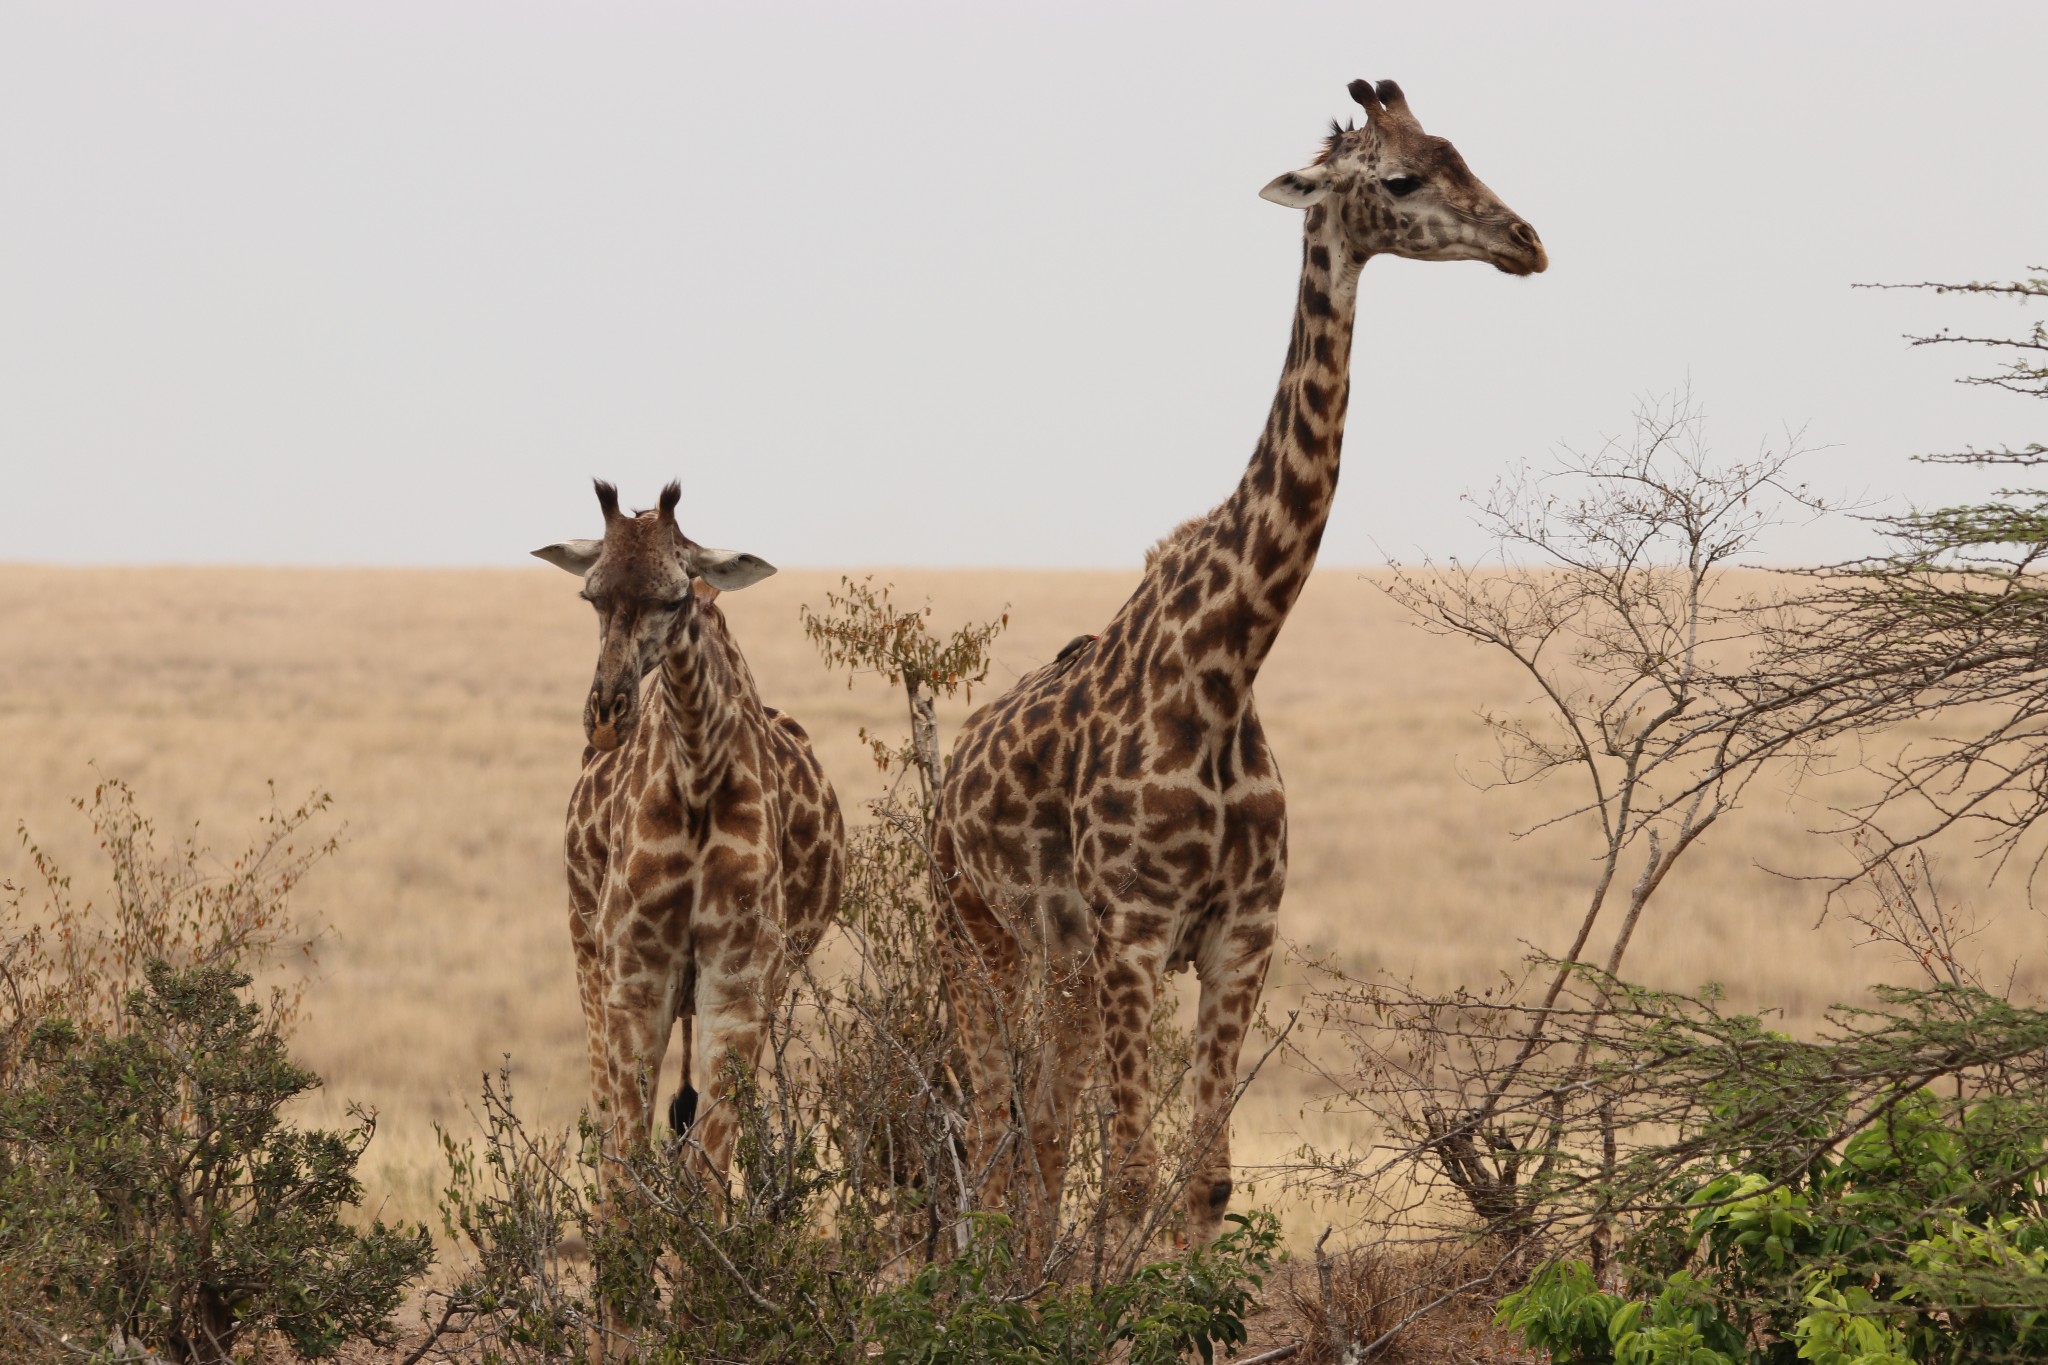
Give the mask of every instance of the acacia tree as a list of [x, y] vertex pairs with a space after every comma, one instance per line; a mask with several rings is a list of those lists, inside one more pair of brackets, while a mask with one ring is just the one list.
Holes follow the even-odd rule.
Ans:
[[[1879, 794], [1849, 814], [1866, 854], [1858, 877], [1880, 870], [1889, 859], [1953, 829], [1974, 832], [2000, 863], [2023, 848], [2048, 812], [2048, 493], [2037, 485], [2003, 489], [1986, 501], [1914, 511], [1886, 520], [1888, 547], [1878, 556], [1819, 572], [1812, 588], [1767, 626], [1768, 647], [1755, 664], [1750, 694], [1758, 705], [1776, 708], [1788, 725], [1856, 723], [1865, 726], [1938, 718], [1954, 728], [1943, 737], [1919, 741], [1872, 765], [1884, 780]], [[2012, 336], [1947, 331], [1908, 337], [1911, 345], [1979, 347], [1997, 362], [1957, 381], [2033, 399], [2048, 399], [2048, 325], [2039, 320]], [[2048, 446], [2035, 442], [1922, 455], [1930, 463], [2028, 472], [2048, 463]], [[2048, 275], [2001, 283], [1920, 283], [1893, 287], [2032, 305], [2048, 298]]]
[[[1331, 1075], [1333, 1102], [1381, 1121], [1378, 1146], [1303, 1154], [1305, 1184], [1383, 1202], [1412, 1230], [1444, 1216], [1454, 1240], [1478, 1222], [1504, 1251], [1412, 1296], [1372, 1349], [1442, 1301], [1564, 1246], [1587, 1246], [1596, 1283], [1611, 1252], [1645, 1267], [1645, 1236], [1724, 1197], [1707, 1193], [1731, 1169], [1773, 1200], [1936, 1080], [1945, 1085], [1942, 1132], [1976, 1122], [1984, 1100], [2040, 1095], [2034, 1016], [1985, 991], [1956, 955], [1963, 932], [1934, 896], [1926, 840], [1969, 826], [2007, 857], [2048, 817], [2048, 592], [2040, 576], [2048, 540], [2048, 489], [2010, 488], [1983, 502], [1892, 517], [1885, 553], [1740, 597], [1715, 582], [1785, 505], [1820, 512], [1820, 503], [1786, 478], [1789, 453], [1723, 466], [1705, 457], [1697, 411], [1684, 401], [1640, 413], [1634, 437], [1566, 458], [1549, 474], [1504, 478], [1476, 506], [1500, 550], [1497, 562], [1397, 571], [1390, 591], [1428, 628], [1505, 654], [1534, 688], [1525, 706], [1486, 715], [1500, 745], [1500, 783], [1570, 776], [1578, 794], [1530, 831], [1576, 822], [1597, 835], [1584, 908], [1570, 941], [1538, 944], [1528, 965], [1486, 989], [1437, 990], [1328, 972], [1311, 1017], [1339, 1034], [1352, 1067]], [[1878, 904], [1860, 917], [1873, 937], [1910, 951], [1932, 987], [1834, 1011], [1832, 1036], [1798, 1044], [1707, 1001], [1647, 992], [1621, 979], [1626, 951], [1675, 866], [1769, 768], [1853, 748], [1885, 779], [1875, 798], [1847, 813], [1858, 883]], [[2000, 363], [1962, 382], [2048, 398], [2048, 328], [2008, 336], [1944, 332], [1911, 341], [1992, 348]], [[2048, 447], [2034, 443], [1929, 456], [1930, 461], [2027, 470], [2048, 462]], [[2048, 295], [2048, 277], [2010, 283], [1903, 286], [2032, 303]], [[1803, 1310], [1800, 1261], [1769, 1308]], [[1916, 739], [1936, 719], [1951, 721], [1946, 739]], [[1678, 1265], [1698, 1246], [1678, 1230]]]
[[1396, 570], [1387, 591], [1427, 630], [1480, 645], [1511, 659], [1532, 692], [1529, 703], [1482, 713], [1500, 748], [1492, 777], [1503, 786], [1563, 778], [1574, 794], [1522, 837], [1561, 827], [1592, 830], [1594, 845], [1583, 909], [1570, 942], [1544, 945], [1545, 961], [1506, 987], [1445, 995], [1394, 982], [1357, 980], [1326, 968], [1322, 1018], [1339, 1033], [1354, 1065], [1349, 1075], [1331, 1077], [1340, 1097], [1380, 1121], [1393, 1148], [1311, 1157], [1314, 1183], [1353, 1190], [1394, 1173], [1393, 1188], [1426, 1192], [1446, 1183], [1480, 1221], [1521, 1241], [1535, 1228], [1545, 1194], [1579, 1132], [1563, 1097], [1588, 1062], [1595, 1035], [1586, 1001], [1565, 998], [1582, 962], [1615, 980], [1648, 909], [1676, 866], [1774, 759], [1804, 757], [1826, 738], [1832, 717], [1793, 727], [1735, 683], [1758, 606], [1724, 584], [1725, 573], [1788, 515], [1818, 515], [1824, 503], [1791, 477], [1797, 445], [1724, 464], [1709, 449], [1700, 408], [1683, 394], [1639, 409], [1630, 432], [1588, 452], [1567, 451], [1549, 472], [1508, 474], [1473, 503], [1498, 552], [1483, 564], [1431, 563]]

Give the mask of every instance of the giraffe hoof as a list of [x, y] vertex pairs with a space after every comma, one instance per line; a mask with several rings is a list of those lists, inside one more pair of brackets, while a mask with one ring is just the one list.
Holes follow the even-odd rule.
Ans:
[[698, 1094], [694, 1088], [685, 1083], [672, 1099], [668, 1111], [669, 1125], [678, 1136], [685, 1136], [694, 1121], [697, 1108]]

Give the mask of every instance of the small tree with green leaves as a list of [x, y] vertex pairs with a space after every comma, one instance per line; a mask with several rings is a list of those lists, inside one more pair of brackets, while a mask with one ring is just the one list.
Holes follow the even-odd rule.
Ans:
[[17, 1344], [14, 1359], [165, 1356], [177, 1362], [218, 1362], [255, 1337], [277, 1333], [302, 1355], [325, 1355], [345, 1341], [384, 1336], [392, 1309], [431, 1255], [424, 1230], [354, 1229], [342, 1217], [361, 1197], [353, 1171], [375, 1128], [366, 1112], [340, 1132], [300, 1131], [283, 1121], [282, 1108], [320, 1082], [290, 1060], [283, 1039], [300, 1003], [298, 979], [286, 970], [260, 1006], [242, 998], [251, 971], [309, 959], [315, 937], [300, 926], [289, 899], [298, 882], [337, 845], [320, 827], [327, 798], [269, 811], [242, 852], [217, 858], [191, 830], [166, 852], [126, 783], [105, 778], [76, 806], [89, 820], [107, 864], [108, 887], [91, 896], [23, 829], [20, 836], [42, 895], [10, 882], [0, 894], [0, 1339]]
[[803, 627], [828, 666], [846, 669], [849, 687], [864, 673], [903, 689], [909, 726], [907, 739], [894, 743], [862, 730], [879, 770], [915, 778], [910, 802], [889, 797], [873, 803], [871, 821], [851, 831], [843, 920], [858, 961], [854, 970], [835, 983], [810, 982], [821, 1004], [820, 1077], [834, 1121], [833, 1141], [851, 1180], [894, 1211], [901, 1231], [920, 1226], [927, 1256], [936, 1252], [940, 1229], [972, 1208], [974, 1183], [962, 1160], [960, 1142], [965, 1105], [959, 1090], [947, 980], [944, 915], [951, 909], [931, 855], [931, 834], [942, 771], [936, 715], [937, 698], [970, 694], [992, 666], [990, 647], [1008, 623], [1007, 614], [941, 635], [931, 630], [932, 607], [906, 609], [893, 600], [891, 585], [849, 578], [827, 595], [825, 611], [802, 607]]
[[[1823, 1124], [1819, 1140], [1790, 1136], [1782, 1124], [1724, 1111], [1751, 1130], [1746, 1151], [1717, 1145], [1678, 1167], [1665, 1203], [1642, 1208], [1619, 1252], [1620, 1292], [1606, 1289], [1583, 1260], [1554, 1261], [1501, 1303], [1500, 1321], [1558, 1360], [1598, 1365], [1670, 1360], [1696, 1365], [1792, 1365], [1799, 1361], [1900, 1365], [1915, 1362], [2039, 1360], [2048, 1350], [2048, 1213], [2041, 1177], [2048, 1113], [2034, 1084], [2024, 1097], [1975, 1095], [1958, 1102], [1915, 1087], [1909, 1070], [1887, 1066], [1887, 1081]], [[1740, 1085], [1779, 1117], [1810, 1110], [1813, 1095], [1841, 1102], [1854, 1087], [1814, 1080], [1813, 1061], [1841, 1068], [1850, 1058], [1781, 1041], [1772, 1051], [1792, 1064], [1781, 1082], [1810, 1093], [1770, 1095], [1770, 1068], [1753, 1069]], [[2027, 1044], [2039, 1038], [2044, 1018], [2011, 1017], [1984, 1000], [1986, 1037]], [[1867, 1066], [1885, 1041], [1869, 1030], [1846, 1044]], [[1901, 1023], [1923, 1003], [1896, 995], [1880, 1010]], [[1634, 1164], [1637, 1175], [1653, 1168], [1643, 1151]]]
[[928, 625], [933, 608], [904, 609], [891, 600], [891, 585], [875, 586], [871, 577], [857, 581], [843, 577], [841, 592], [827, 592], [824, 613], [801, 607], [804, 630], [829, 666], [847, 668], [849, 688], [858, 674], [867, 671], [905, 689], [910, 721], [909, 743], [897, 746], [861, 731], [882, 771], [908, 763], [918, 778], [923, 809], [929, 815], [942, 776], [936, 717], [936, 697], [962, 693], [971, 701], [973, 685], [985, 680], [991, 663], [990, 647], [1008, 623], [1007, 610], [997, 620], [964, 625], [947, 638], [933, 634]]
[[250, 977], [220, 965], [177, 971], [158, 960], [145, 966], [146, 983], [124, 1002], [125, 1028], [117, 1033], [86, 1031], [60, 1016], [42, 1019], [31, 1032], [16, 1082], [0, 1095], [0, 1255], [12, 1332], [51, 1337], [57, 1324], [90, 1321], [179, 1362], [225, 1363], [248, 1334], [275, 1330], [301, 1355], [321, 1357], [350, 1340], [387, 1338], [390, 1315], [433, 1256], [425, 1229], [352, 1228], [340, 1216], [362, 1198], [354, 1167], [374, 1133], [374, 1119], [358, 1108], [353, 1126], [343, 1131], [296, 1130], [281, 1118], [282, 1107], [318, 1085], [317, 1076], [291, 1062], [275, 1024], [238, 994]]
[[[872, 823], [853, 832], [845, 920], [862, 968], [836, 987], [820, 986], [829, 1074], [848, 1087], [866, 1087], [865, 1101], [835, 1106], [835, 1113], [868, 1115], [882, 1126], [873, 1133], [845, 1132], [835, 1137], [854, 1170], [884, 1180], [904, 1211], [919, 1214], [929, 1253], [943, 1224], [951, 1224], [956, 1250], [965, 1246], [967, 1216], [990, 1172], [968, 1170], [962, 1140], [967, 1111], [948, 987], [983, 975], [953, 955], [963, 936], [951, 932], [952, 903], [930, 848], [941, 770], [935, 699], [971, 693], [990, 671], [992, 645], [1009, 618], [967, 624], [946, 635], [931, 630], [932, 608], [906, 609], [892, 599], [890, 585], [847, 578], [821, 613], [803, 609], [804, 627], [828, 665], [874, 675], [904, 689], [910, 727], [909, 741], [896, 745], [862, 731], [882, 771], [914, 774], [915, 800], [875, 802]], [[1193, 1037], [1176, 1026], [1170, 993], [1154, 1013], [1152, 1057], [1161, 1092], [1152, 1120], [1168, 1173], [1126, 1246], [1089, 1257], [1091, 1279], [1135, 1268], [1152, 1236], [1177, 1230], [1181, 1207], [1175, 1196], [1190, 1172], [1196, 1149], [1184, 1081], [1192, 1063]], [[1071, 1273], [1082, 1235], [1101, 1241], [1108, 1231], [1100, 1202], [1104, 1129], [1100, 1122], [1077, 1123], [1068, 1183], [1075, 1223], [1040, 1247], [1041, 1259], [1031, 1269]], [[1014, 1112], [1029, 1112], [1033, 1087], [1043, 1083], [1044, 1001], [1027, 998], [1000, 1006]], [[1011, 1181], [1013, 1196], [1035, 1194], [1028, 1179]]]

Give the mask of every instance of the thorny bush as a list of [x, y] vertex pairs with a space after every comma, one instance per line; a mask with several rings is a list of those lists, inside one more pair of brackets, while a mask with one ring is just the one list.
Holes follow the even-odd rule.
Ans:
[[[105, 860], [107, 882], [101, 895], [81, 900], [71, 874], [20, 824], [16, 830], [41, 893], [37, 904], [27, 883], [0, 882], [0, 1085], [30, 1026], [49, 1013], [62, 1013], [84, 1027], [120, 1028], [126, 1003], [154, 960], [182, 967], [239, 966], [252, 970], [281, 967], [288, 958], [309, 964], [318, 935], [299, 924], [290, 904], [291, 892], [315, 866], [338, 850], [338, 836], [321, 830], [332, 800], [317, 792], [292, 809], [271, 802], [246, 848], [223, 859], [201, 842], [196, 825], [167, 852], [158, 851], [156, 823], [138, 809], [132, 787], [117, 778], [101, 778], [89, 798], [75, 799]], [[301, 979], [287, 974], [272, 987], [272, 1017], [287, 1030], [301, 1003]]]
[[[677, 1140], [624, 1159], [601, 1155], [593, 1127], [539, 1134], [522, 1122], [505, 1080], [486, 1081], [479, 1133], [444, 1137], [452, 1171], [442, 1209], [463, 1263], [456, 1284], [434, 1297], [428, 1313], [448, 1352], [519, 1364], [572, 1356], [596, 1340], [610, 1360], [784, 1360], [1017, 1361], [1175, 1358], [1241, 1343], [1248, 1300], [1277, 1254], [1276, 1223], [1254, 1213], [1218, 1243], [1151, 1260], [1164, 1237], [1128, 1246], [1107, 1246], [1096, 1135], [1084, 1126], [1052, 1235], [1031, 1236], [1001, 1210], [984, 1210], [964, 1139], [970, 1105], [954, 1043], [939, 915], [951, 912], [934, 878], [928, 843], [938, 760], [930, 701], [985, 675], [994, 622], [937, 641], [926, 633], [927, 612], [897, 608], [884, 588], [849, 581], [828, 615], [805, 615], [826, 659], [903, 685], [912, 735], [906, 744], [877, 746], [884, 771], [918, 778], [871, 806], [872, 822], [854, 830], [840, 944], [827, 942], [773, 1013], [768, 1048], [756, 1068], [738, 1068], [732, 1096], [742, 1126], [729, 1189], [707, 1189]], [[1169, 1170], [1193, 1162], [1179, 1080], [1189, 1049], [1166, 1010], [1154, 1048], [1167, 1082], [1160, 1134]], [[1143, 1211], [1145, 1227], [1169, 1234], [1185, 1170]], [[1011, 1069], [1021, 1092], [1044, 1047], [1020, 1028]], [[609, 1202], [598, 1217], [599, 1160]], [[589, 1262], [563, 1252], [580, 1241]]]
[[[609, 1361], [891, 1362], [1014, 1362], [1171, 1361], [1196, 1351], [1205, 1361], [1245, 1340], [1244, 1317], [1277, 1256], [1278, 1224], [1265, 1212], [1242, 1216], [1218, 1242], [1141, 1265], [1101, 1282], [1047, 1278], [1017, 1260], [1023, 1242], [1003, 1215], [972, 1215], [957, 1252], [949, 1237], [927, 1256], [898, 1249], [879, 1224], [886, 1211], [855, 1198], [843, 1166], [828, 1165], [830, 1136], [743, 1071], [732, 1093], [742, 1122], [730, 1195], [711, 1191], [676, 1143], [625, 1158], [609, 1174], [604, 1215], [598, 1216], [598, 1161], [602, 1161], [592, 1128], [538, 1136], [520, 1121], [504, 1079], [485, 1084], [485, 1129], [480, 1138], [446, 1138], [452, 1173], [442, 1209], [465, 1260], [454, 1286], [429, 1298], [445, 1357], [517, 1365], [577, 1358], [594, 1342]], [[591, 1247], [589, 1267], [562, 1252], [577, 1237]]]

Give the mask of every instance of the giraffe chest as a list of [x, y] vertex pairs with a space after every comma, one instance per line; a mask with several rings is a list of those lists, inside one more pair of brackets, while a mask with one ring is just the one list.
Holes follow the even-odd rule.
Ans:
[[714, 775], [692, 774], [657, 753], [637, 753], [625, 748], [615, 763], [587, 768], [584, 781], [592, 788], [587, 833], [569, 843], [570, 874], [591, 887], [592, 937], [601, 942], [647, 939], [678, 951], [711, 926], [781, 911], [776, 892], [783, 819], [775, 788], [754, 769], [737, 763]]

